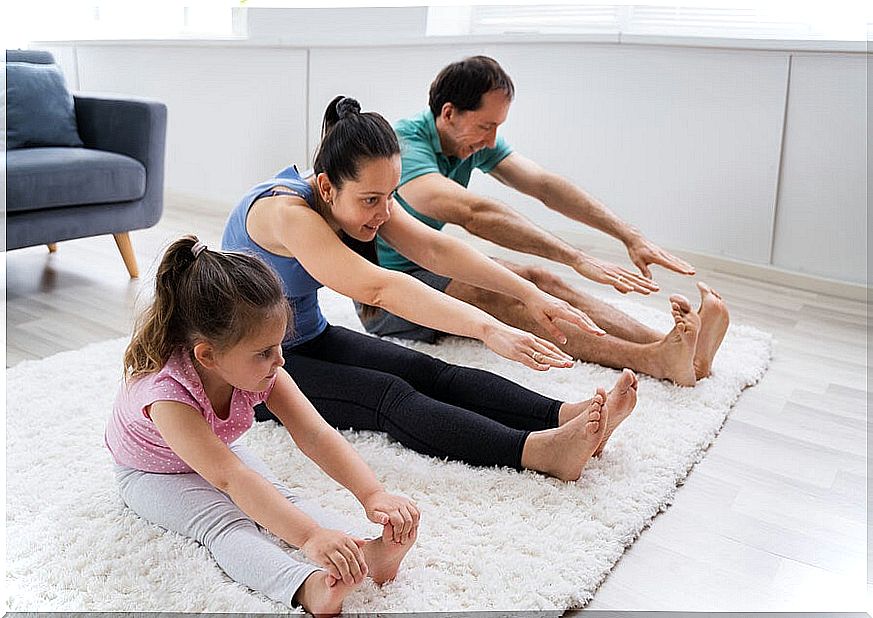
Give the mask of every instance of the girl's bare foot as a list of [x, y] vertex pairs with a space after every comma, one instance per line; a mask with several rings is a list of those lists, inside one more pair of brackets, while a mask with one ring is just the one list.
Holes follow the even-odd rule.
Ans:
[[390, 539], [390, 530], [386, 526], [380, 538], [368, 541], [362, 548], [368, 568], [370, 577], [378, 584], [382, 584], [395, 578], [400, 564], [407, 553], [412, 547], [417, 537], [417, 528], [410, 536], [409, 541], [403, 544], [396, 543]]
[[315, 616], [336, 616], [342, 611], [342, 605], [344, 598], [359, 586], [354, 584], [348, 585], [341, 580], [337, 580], [324, 571], [316, 571], [307, 578], [295, 594], [294, 600]]
[[681, 386], [694, 386], [696, 382], [693, 360], [700, 329], [700, 317], [693, 311], [687, 298], [678, 294], [670, 297], [671, 305], [671, 313], [675, 323], [674, 327], [657, 345], [657, 359], [658, 371], [651, 374], [657, 377], [666, 378]]
[[698, 282], [697, 285], [700, 291], [701, 303], [698, 312], [701, 322], [700, 330], [693, 362], [696, 378], [701, 379], [710, 375], [712, 362], [729, 326], [729, 314], [726, 304], [720, 295], [703, 282]]
[[608, 419], [606, 404], [607, 395], [603, 388], [598, 388], [595, 396], [581, 413], [558, 428], [530, 433], [524, 445], [521, 464], [525, 468], [538, 471], [566, 481], [578, 480], [585, 465], [600, 444]]
[[606, 406], [609, 411], [609, 416], [602, 441], [593, 456], [600, 456], [607, 441], [619, 424], [628, 417], [634, 408], [637, 401], [638, 378], [630, 369], [625, 368], [614, 386], [607, 395]]

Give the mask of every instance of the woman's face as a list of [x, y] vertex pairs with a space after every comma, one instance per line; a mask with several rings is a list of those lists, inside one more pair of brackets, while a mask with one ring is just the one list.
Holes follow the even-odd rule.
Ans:
[[357, 179], [345, 181], [339, 190], [332, 186], [324, 173], [319, 175], [318, 181], [322, 196], [330, 205], [331, 214], [336, 224], [347, 234], [356, 240], [367, 242], [374, 239], [381, 225], [390, 219], [391, 211], [394, 206], [392, 195], [400, 180], [401, 162], [399, 155], [388, 158], [379, 158], [366, 160], [361, 163]]

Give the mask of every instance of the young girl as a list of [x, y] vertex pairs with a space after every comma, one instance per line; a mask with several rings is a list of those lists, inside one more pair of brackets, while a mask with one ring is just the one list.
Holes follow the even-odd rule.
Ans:
[[[408, 447], [425, 454], [483, 465], [533, 469], [566, 480], [577, 480], [587, 460], [602, 448], [612, 431], [634, 409], [637, 379], [627, 370], [609, 394], [600, 388], [591, 400], [564, 403], [537, 394], [492, 373], [449, 364], [395, 344], [328, 324], [319, 309], [316, 291], [323, 284], [364, 304], [386, 309], [417, 324], [479, 340], [499, 354], [538, 370], [571, 366], [570, 359], [548, 341], [506, 325], [481, 310], [453, 298], [404, 273], [384, 269], [361, 255], [373, 255], [376, 233], [409, 258], [433, 272], [509, 295], [525, 304], [532, 316], [559, 339], [564, 336], [556, 325], [560, 319], [592, 332], [599, 330], [583, 314], [456, 239], [437, 232], [394, 205], [392, 196], [400, 177], [399, 146], [393, 129], [379, 114], [362, 112], [355, 100], [337, 96], [325, 112], [323, 135], [312, 174], [301, 175], [293, 165], [251, 189], [229, 216], [222, 242], [225, 249], [258, 254], [278, 272], [295, 315], [294, 335], [284, 340], [285, 369], [333, 427], [383, 431]], [[258, 408], [258, 419], [271, 418], [268, 411]]]
[[[210, 251], [193, 236], [177, 240], [166, 250], [157, 273], [154, 302], [141, 318], [124, 357], [125, 375], [104, 439], [116, 462], [116, 473], [123, 502], [144, 519], [203, 543], [229, 577], [289, 606], [300, 604], [314, 614], [334, 614], [340, 612], [343, 599], [369, 574], [378, 584], [392, 579], [418, 534], [419, 512], [410, 500], [387, 493], [364, 462], [338, 432], [327, 425], [283, 369], [282, 342], [287, 332], [289, 307], [276, 274], [256, 256]], [[253, 405], [266, 401], [303, 453], [356, 496], [371, 521], [384, 525], [381, 537], [366, 541], [356, 536], [347, 522], [298, 497], [281, 484], [255, 455], [235, 441], [253, 424]], [[264, 529], [300, 550], [319, 567], [295, 559], [266, 535]]]

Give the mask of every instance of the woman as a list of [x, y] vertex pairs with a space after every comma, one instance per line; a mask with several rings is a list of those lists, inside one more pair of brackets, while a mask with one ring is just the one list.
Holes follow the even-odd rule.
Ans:
[[322, 141], [311, 174], [302, 175], [292, 166], [250, 189], [230, 215], [222, 241], [224, 250], [249, 251], [263, 258], [279, 273], [294, 311], [294, 332], [283, 344], [285, 368], [327, 421], [334, 427], [384, 431], [408, 447], [428, 455], [459, 460], [476, 465], [496, 465], [536, 470], [566, 480], [577, 480], [587, 460], [601, 449], [612, 432], [636, 404], [636, 377], [627, 370], [609, 394], [600, 388], [591, 400], [559, 403], [490, 373], [449, 364], [395, 344], [327, 324], [319, 308], [316, 291], [323, 284], [363, 304], [386, 309], [413, 322], [458, 335], [479, 339], [496, 353], [537, 370], [571, 366], [572, 360], [548, 341], [506, 325], [474, 307], [436, 291], [406, 274], [385, 270], [361, 255], [370, 253], [377, 233], [396, 249], [428, 270], [509, 295], [523, 302], [534, 318], [561, 341], [564, 336], [555, 323], [562, 319], [590, 332], [602, 332], [582, 313], [457, 240], [434, 231], [394, 205], [392, 196], [400, 177], [399, 145], [391, 127], [378, 113], [362, 113], [356, 100], [337, 96], [325, 112]]

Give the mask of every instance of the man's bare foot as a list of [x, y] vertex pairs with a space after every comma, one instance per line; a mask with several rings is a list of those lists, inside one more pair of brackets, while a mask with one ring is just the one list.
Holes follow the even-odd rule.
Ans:
[[578, 480], [586, 463], [600, 444], [608, 419], [606, 404], [607, 394], [603, 388], [598, 388], [595, 396], [581, 413], [558, 428], [534, 432], [529, 435], [524, 445], [521, 462], [523, 467], [550, 475], [565, 481], [573, 481]]
[[400, 564], [407, 553], [412, 547], [417, 537], [417, 529], [411, 534], [408, 541], [404, 544], [396, 543], [385, 535], [390, 535], [390, 529], [386, 526], [381, 537], [367, 542], [362, 549], [369, 572], [369, 576], [378, 584], [382, 584], [395, 578]]
[[609, 411], [609, 417], [602, 441], [593, 456], [600, 456], [604, 447], [612, 433], [622, 421], [626, 419], [634, 408], [637, 401], [638, 378], [630, 369], [625, 368], [614, 386], [607, 395], [606, 406]]
[[656, 346], [654, 363], [658, 368], [650, 374], [656, 377], [669, 379], [680, 386], [694, 386], [696, 382], [693, 360], [700, 328], [700, 318], [692, 309], [688, 300], [684, 296], [676, 294], [670, 297], [671, 305], [671, 313], [675, 323], [674, 327]]
[[729, 314], [726, 304], [720, 295], [703, 282], [698, 282], [696, 286], [700, 289], [701, 303], [698, 312], [701, 323], [693, 364], [696, 378], [701, 379], [710, 375], [712, 362], [729, 326]]
[[336, 616], [342, 611], [343, 600], [361, 584], [344, 584], [342, 580], [337, 580], [324, 571], [316, 571], [307, 578], [295, 594], [294, 600], [315, 616]]

